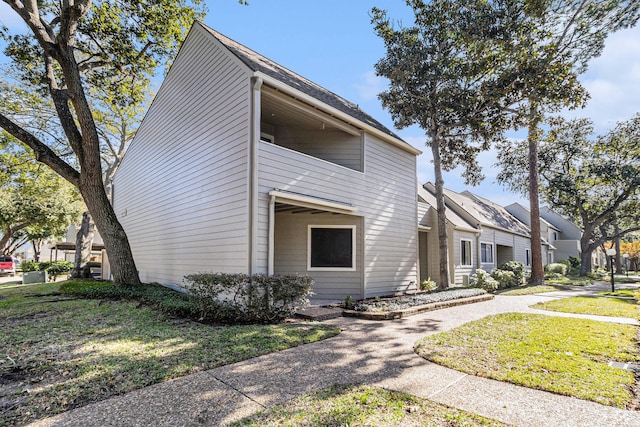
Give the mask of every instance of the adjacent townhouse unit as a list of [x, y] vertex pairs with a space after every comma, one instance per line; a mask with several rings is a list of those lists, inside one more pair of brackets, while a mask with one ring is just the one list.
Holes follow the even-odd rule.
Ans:
[[[557, 254], [557, 247], [554, 245], [559, 238], [561, 233], [560, 229], [542, 217], [540, 217], [540, 231], [542, 243], [542, 258], [544, 264], [550, 264], [566, 258], [559, 258]], [[504, 207], [507, 211], [523, 223], [529, 227], [531, 227], [531, 217], [529, 208], [525, 207], [517, 202]]]
[[[428, 279], [440, 282], [439, 253], [439, 237], [437, 221], [436, 199], [433, 193], [429, 191], [421, 185], [418, 185], [418, 213], [419, 235], [419, 277], [421, 282]], [[476, 263], [467, 264], [456, 262], [456, 259], [460, 257], [460, 253], [456, 249], [456, 242], [467, 241], [476, 241], [480, 233], [480, 229], [474, 226], [451, 209], [446, 209], [445, 214], [446, 218], [448, 242], [449, 275], [451, 283], [460, 284], [467, 284], [468, 277], [475, 272]]]
[[401, 292], [417, 282], [418, 222], [416, 216], [416, 157], [420, 152], [348, 101], [198, 22], [194, 24], [142, 123], [116, 175], [113, 196], [115, 210], [128, 235], [141, 280], [180, 288], [184, 276], [195, 272], [260, 273], [303, 273], [314, 277], [316, 298], [361, 298]]
[[[445, 189], [445, 203], [447, 208], [454, 212], [472, 226], [476, 231], [474, 235], [456, 236], [450, 245], [453, 258], [453, 268], [455, 272], [455, 284], [464, 285], [468, 283], [469, 275], [479, 268], [489, 272], [508, 261], [520, 261], [526, 266], [530, 266], [531, 258], [530, 231], [528, 227], [508, 212], [501, 206], [468, 191], [459, 193]], [[431, 183], [427, 183], [423, 186], [430, 194], [435, 194], [435, 186]]]

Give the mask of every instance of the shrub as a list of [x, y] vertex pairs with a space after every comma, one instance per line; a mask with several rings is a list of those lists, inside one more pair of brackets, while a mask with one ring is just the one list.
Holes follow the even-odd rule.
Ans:
[[60, 275], [67, 273], [73, 269], [74, 265], [72, 262], [66, 261], [53, 261], [55, 262], [50, 262], [46, 269], [51, 279], [55, 280], [59, 274]]
[[430, 292], [436, 289], [437, 285], [435, 281], [431, 280], [430, 277], [428, 279], [421, 282], [420, 285], [420, 290]]
[[526, 271], [525, 273], [524, 265], [522, 262], [514, 261], [508, 261], [500, 265], [499, 268], [501, 270], [509, 271], [514, 273], [513, 280], [510, 285], [511, 287], [518, 286], [524, 284]]
[[581, 266], [581, 262], [580, 258], [574, 256], [570, 256], [567, 260], [572, 268], [577, 269]]
[[40, 271], [40, 265], [41, 263], [34, 261], [23, 261], [21, 264], [22, 271], [25, 272]]
[[565, 277], [568, 271], [568, 266], [564, 264], [560, 263], [553, 263], [546, 266], [545, 267], [545, 271], [548, 273], [554, 273], [559, 274]]
[[514, 272], [500, 269], [496, 269], [491, 273], [491, 277], [498, 282], [498, 288], [500, 289], [517, 286]]
[[308, 297], [311, 293], [313, 281], [309, 276], [299, 275], [275, 275], [271, 276], [260, 274], [251, 276], [244, 274], [206, 273], [200, 273], [184, 276], [188, 292], [201, 319], [207, 321], [220, 321], [238, 323], [271, 322], [279, 321], [293, 314], [295, 310], [308, 304]]
[[490, 291], [498, 289], [499, 283], [488, 273], [484, 270], [478, 268], [475, 273], [470, 277], [470, 286], [483, 289], [487, 291]]
[[47, 271], [49, 276], [51, 280], [55, 280], [58, 276], [62, 274], [67, 273], [73, 269], [73, 263], [66, 261], [63, 260], [59, 261], [46, 261], [42, 262], [32, 261], [26, 261], [22, 262], [22, 272], [43, 271]]

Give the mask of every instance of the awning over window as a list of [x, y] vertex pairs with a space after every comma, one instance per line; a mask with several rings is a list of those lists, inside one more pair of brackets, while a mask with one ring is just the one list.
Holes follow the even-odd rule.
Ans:
[[269, 192], [269, 196], [275, 197], [276, 202], [305, 208], [344, 214], [352, 214], [357, 211], [357, 208], [347, 203], [323, 198], [310, 196], [298, 193], [276, 189]]

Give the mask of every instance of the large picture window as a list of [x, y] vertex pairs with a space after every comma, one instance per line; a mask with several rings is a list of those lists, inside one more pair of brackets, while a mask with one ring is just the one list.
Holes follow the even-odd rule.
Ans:
[[356, 236], [356, 226], [343, 225], [327, 226], [322, 226], [310, 225], [308, 235], [308, 270], [354, 271], [356, 268], [355, 246]]
[[481, 243], [481, 262], [484, 263], [493, 263], [493, 244], [485, 243]]
[[471, 266], [472, 264], [471, 241], [469, 240], [461, 240], [461, 265], [466, 266]]

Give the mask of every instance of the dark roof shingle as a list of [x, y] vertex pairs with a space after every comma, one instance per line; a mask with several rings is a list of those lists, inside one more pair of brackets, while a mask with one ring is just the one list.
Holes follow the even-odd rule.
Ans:
[[259, 71], [328, 105], [380, 131], [401, 141], [403, 140], [393, 132], [376, 120], [358, 108], [357, 105], [322, 87], [265, 57], [203, 24], [198, 23], [205, 29], [248, 67], [253, 71]]

